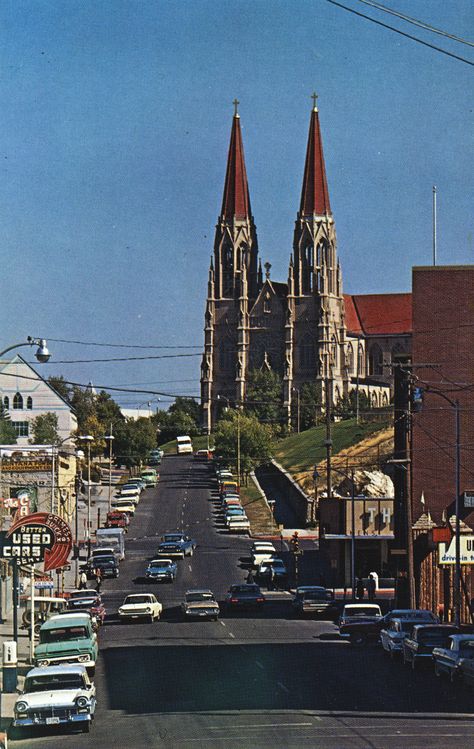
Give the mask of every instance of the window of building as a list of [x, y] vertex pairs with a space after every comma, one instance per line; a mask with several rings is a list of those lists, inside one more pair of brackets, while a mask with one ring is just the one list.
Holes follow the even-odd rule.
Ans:
[[271, 301], [270, 294], [267, 292], [265, 296], [263, 309], [265, 313], [270, 313], [271, 311]]
[[337, 341], [335, 336], [333, 335], [331, 339], [331, 362], [336, 368], [337, 366]]
[[346, 364], [348, 372], [348, 373], [352, 373], [354, 368], [354, 352], [353, 347], [351, 343], [349, 343], [347, 347], [346, 356]]
[[364, 373], [364, 349], [363, 345], [359, 342], [358, 349], [357, 374], [362, 377]]
[[10, 406], [9, 405], [9, 397], [7, 396], [5, 396], [3, 400], [3, 402], [4, 408], [8, 410]]
[[33, 406], [33, 401], [31, 396], [30, 395], [27, 399], [27, 408], [28, 410], [32, 410]]
[[14, 397], [13, 400], [13, 409], [15, 409], [19, 410], [23, 409], [23, 398], [19, 392], [17, 392]]
[[29, 434], [29, 421], [18, 421], [16, 422], [12, 421], [11, 423], [15, 430], [18, 437], [27, 437]]
[[378, 344], [373, 344], [370, 349], [369, 356], [369, 375], [383, 375], [383, 356], [381, 348]]
[[233, 257], [233, 250], [231, 246], [227, 246], [223, 248], [223, 297], [231, 297], [233, 294], [234, 268]]
[[299, 348], [300, 362], [300, 366], [303, 368], [314, 368], [316, 365], [315, 347], [314, 342], [310, 335], [308, 334], [302, 338]]

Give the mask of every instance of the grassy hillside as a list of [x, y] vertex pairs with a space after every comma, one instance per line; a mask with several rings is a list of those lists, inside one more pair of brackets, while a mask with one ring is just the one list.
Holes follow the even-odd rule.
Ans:
[[[299, 434], [292, 434], [278, 443], [274, 454], [275, 459], [292, 474], [299, 474], [310, 470], [327, 456], [325, 447], [326, 431], [325, 425], [320, 425]], [[333, 456], [349, 447], [362, 441], [371, 435], [386, 428], [387, 424], [377, 423], [363, 423], [357, 424], [355, 419], [351, 419], [332, 424], [332, 450]]]

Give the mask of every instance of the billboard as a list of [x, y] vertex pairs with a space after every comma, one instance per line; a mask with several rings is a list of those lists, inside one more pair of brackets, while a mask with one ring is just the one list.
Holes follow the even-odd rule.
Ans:
[[0, 556], [4, 559], [10, 559], [15, 558], [23, 564], [33, 564], [44, 562], [44, 572], [66, 566], [72, 547], [72, 534], [69, 525], [60, 517], [51, 513], [39, 512], [23, 517], [18, 517], [8, 531], [2, 535], [1, 541]]

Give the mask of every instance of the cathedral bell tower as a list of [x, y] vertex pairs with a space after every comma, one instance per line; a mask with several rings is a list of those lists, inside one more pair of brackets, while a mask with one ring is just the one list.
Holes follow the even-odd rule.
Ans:
[[342, 394], [343, 388], [345, 323], [340, 265], [337, 258], [335, 226], [330, 204], [323, 152], [316, 93], [313, 99], [300, 205], [295, 225], [292, 259], [290, 263], [286, 336], [286, 374], [284, 382], [284, 400], [290, 417], [292, 394], [306, 382], [331, 382], [334, 395]]
[[256, 229], [251, 211], [239, 115], [237, 109], [239, 101], [234, 100], [234, 112], [221, 211], [216, 227], [213, 258], [210, 266], [205, 319], [205, 343], [201, 371], [201, 398], [204, 428], [210, 431], [217, 407], [217, 396], [221, 395], [232, 404], [244, 401], [248, 362], [249, 334], [249, 309], [259, 290], [258, 249]]

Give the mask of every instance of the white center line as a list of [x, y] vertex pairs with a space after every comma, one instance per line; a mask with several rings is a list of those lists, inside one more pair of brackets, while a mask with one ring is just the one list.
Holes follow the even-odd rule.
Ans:
[[257, 666], [261, 669], [264, 670], [264, 668], [263, 664], [259, 661], [255, 661]]
[[190, 572], [192, 572], [192, 567], [190, 563], [188, 566]]
[[289, 693], [289, 689], [281, 682], [277, 682], [277, 686], [278, 686], [284, 691], [287, 693]]
[[234, 639], [235, 639], [235, 635], [233, 633], [229, 632], [229, 636]]
[[225, 627], [226, 627], [226, 623], [224, 621], [220, 620], [220, 624]]

